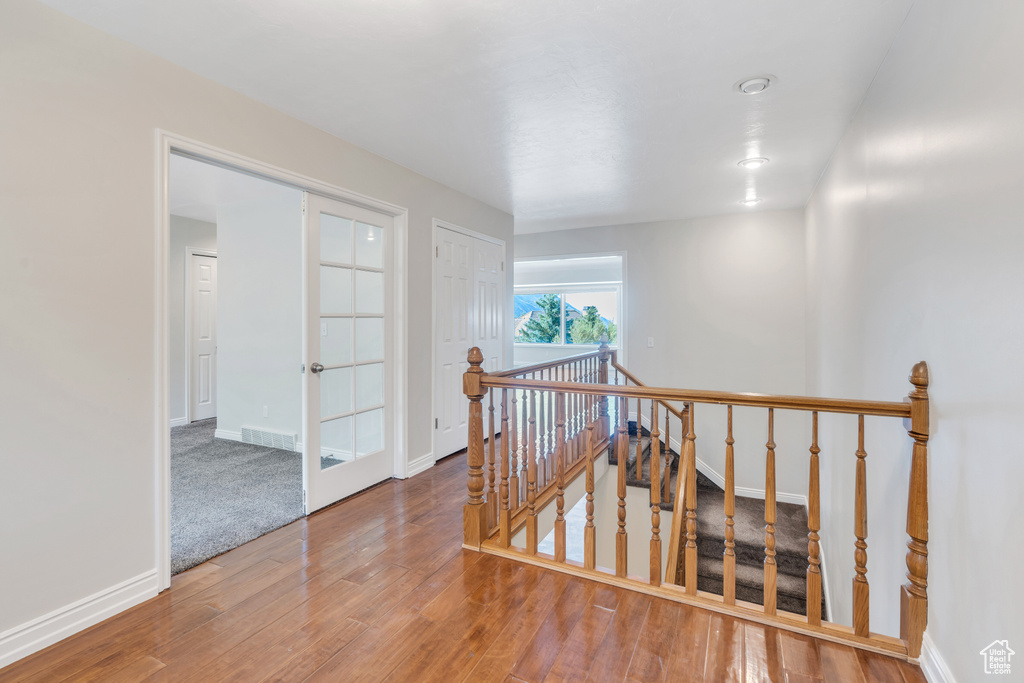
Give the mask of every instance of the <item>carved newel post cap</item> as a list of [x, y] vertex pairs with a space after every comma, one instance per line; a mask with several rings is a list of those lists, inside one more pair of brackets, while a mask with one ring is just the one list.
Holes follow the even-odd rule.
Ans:
[[470, 349], [468, 356], [468, 363], [474, 368], [479, 368], [481, 365], [484, 359], [481, 349], [475, 346]]
[[927, 387], [929, 384], [929, 371], [927, 363], [924, 361], [920, 361], [914, 365], [909, 379], [912, 384], [918, 387]]

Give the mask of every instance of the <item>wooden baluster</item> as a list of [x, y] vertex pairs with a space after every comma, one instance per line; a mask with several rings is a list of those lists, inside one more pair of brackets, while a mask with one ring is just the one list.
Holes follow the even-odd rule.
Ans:
[[723, 596], [725, 604], [735, 604], [735, 532], [734, 528], [735, 500], [734, 444], [733, 433], [733, 408], [730, 404], [727, 408], [727, 426], [725, 476], [725, 496], [724, 501], [725, 523], [725, 531], [723, 565]]
[[908, 499], [907, 532], [910, 538], [906, 557], [908, 582], [901, 588], [901, 618], [900, 637], [906, 643], [909, 657], [916, 658], [920, 656], [923, 636], [927, 623], [927, 584], [928, 500], [927, 477], [927, 445], [929, 437], [929, 373], [927, 364], [922, 361], [914, 366], [910, 378], [913, 388], [909, 395], [911, 414], [908, 432], [914, 441], [911, 467]]
[[[575, 407], [573, 413], [573, 425], [572, 438], [573, 447], [572, 456], [569, 462], [574, 464], [578, 459], [581, 451], [580, 444], [580, 437], [582, 433], [583, 407], [583, 396], [579, 394], [573, 394]], [[583, 379], [582, 362], [578, 360], [575, 364], [575, 383], [582, 383]]]
[[479, 548], [488, 535], [486, 509], [483, 498], [484, 490], [484, 436], [482, 410], [482, 401], [485, 391], [482, 385], [484, 373], [481, 367], [483, 356], [479, 347], [473, 347], [468, 354], [469, 368], [463, 377], [464, 392], [469, 399], [468, 428], [468, 499], [463, 512], [463, 541], [466, 546]]
[[510, 493], [510, 509], [514, 511], [521, 507], [518, 456], [519, 441], [518, 434], [518, 389], [511, 389], [511, 407], [509, 415], [510, 429], [509, 437], [510, 467], [510, 477], [509, 481]]
[[500, 502], [499, 524], [500, 534], [499, 538], [502, 547], [507, 548], [511, 546], [511, 523], [509, 471], [510, 447], [511, 443], [509, 439], [509, 421], [507, 389], [502, 389], [501, 407], [502, 433], [502, 450], [501, 465]]
[[538, 546], [538, 520], [535, 507], [537, 491], [537, 463], [536, 440], [536, 392], [530, 390], [529, 395], [528, 459], [527, 484], [527, 505], [528, 509], [527, 518], [527, 552], [532, 555], [536, 555]]
[[627, 557], [626, 506], [625, 499], [627, 491], [626, 484], [626, 469], [628, 458], [627, 398], [618, 398], [619, 423], [618, 432], [617, 492], [618, 500], [618, 528], [616, 536], [616, 575], [620, 577], [626, 577], [628, 564]]
[[497, 514], [498, 508], [498, 502], [496, 494], [495, 478], [496, 444], [496, 427], [495, 422], [494, 389], [489, 389], [489, 428], [488, 451], [488, 488], [486, 500], [488, 515], [488, 526], [492, 527], [497, 525], [498, 518]]
[[[596, 397], [592, 394], [588, 394], [584, 396], [585, 401], [584, 422], [583, 428], [586, 429], [595, 418], [595, 413]], [[585, 382], [589, 384], [594, 383], [594, 370], [595, 358], [585, 360], [586, 370]], [[583, 436], [584, 451], [585, 449], [586, 435]]]
[[853, 580], [853, 625], [855, 634], [864, 637], [869, 636], [869, 585], [866, 577], [867, 569], [867, 505], [866, 482], [866, 453], [864, 449], [864, 415], [858, 415], [858, 448], [856, 452], [855, 519], [855, 535], [857, 539], [855, 543], [855, 576]]
[[[538, 481], [538, 487], [547, 481], [547, 434], [545, 421], [547, 414], [545, 407], [547, 392], [540, 392], [538, 399], [539, 401], [538, 432], [539, 436], [538, 449], [539, 466]], [[544, 378], [545, 372], [541, 373], [542, 379], [546, 379], [550, 380], [550, 370], [547, 371], [548, 377]]]
[[[529, 412], [527, 400], [527, 391], [523, 390], [522, 395], [521, 424], [520, 429], [521, 441], [520, 484], [521, 488], [520, 493], [520, 500], [526, 501], [526, 490], [528, 485], [529, 447], [529, 428], [528, 424]], [[523, 379], [530, 379], [525, 374]]]
[[637, 398], [636, 426], [636, 438], [635, 461], [635, 479], [639, 482], [642, 478], [642, 453], [641, 430], [641, 399]]
[[584, 539], [584, 568], [591, 570], [596, 569], [596, 529], [594, 523], [594, 470], [595, 426], [593, 422], [587, 427], [586, 442], [586, 479], [585, 483], [586, 497], [586, 519]]
[[556, 518], [554, 523], [555, 541], [555, 560], [559, 562], [565, 562], [566, 556], [566, 527], [564, 515], [564, 484], [566, 452], [566, 395], [559, 391], [556, 395], [556, 440], [557, 444], [556, 465]]
[[773, 436], [773, 408], [768, 408], [768, 434], [766, 464], [765, 517], [766, 524], [765, 531], [764, 588], [764, 610], [766, 614], [772, 615], [776, 614], [777, 598], [777, 579], [775, 526], [776, 516], [775, 447]]
[[[554, 477], [554, 456], [556, 448], [554, 411], [554, 395], [548, 391], [547, 396], [547, 403], [549, 442], [547, 453], [547, 462], [545, 484], [548, 484]], [[558, 376], [557, 368], [552, 371], [554, 379]]]
[[671, 496], [671, 465], [672, 459], [670, 433], [669, 431], [670, 421], [670, 412], [666, 403], [665, 416], [664, 453], [664, 468], [662, 501], [669, 501]]
[[[578, 398], [577, 394], [569, 394], [567, 397], [567, 411], [566, 426], [568, 442], [567, 445], [567, 463], [573, 462], [575, 458], [575, 438], [576, 432], [575, 428], [577, 412], [576, 409]], [[577, 365], [575, 362], [570, 364], [570, 382], [574, 383], [578, 383]]]
[[[609, 367], [610, 353], [607, 342], [602, 342], [600, 349], [600, 356], [598, 378], [598, 383], [605, 385], [609, 385]], [[609, 420], [609, 401], [608, 397], [604, 396], [600, 399], [600, 426], [599, 437], [603, 439], [610, 436], [612, 432], [611, 426]]]
[[684, 554], [684, 583], [686, 592], [691, 595], [696, 595], [697, 589], [697, 557], [696, 532], [697, 528], [696, 468], [694, 420], [695, 404], [689, 403], [687, 413], [687, 422], [688, 430], [685, 448], [686, 454], [686, 542]]
[[806, 576], [807, 583], [806, 598], [806, 612], [809, 625], [819, 626], [821, 622], [821, 585], [819, 533], [820, 525], [820, 498], [818, 428], [818, 411], [813, 411], [812, 416], [812, 444], [810, 450], [808, 511], [808, 566]]
[[652, 535], [650, 546], [650, 584], [656, 586], [661, 586], [662, 551], [660, 533], [661, 474], [660, 439], [660, 433], [658, 429], [658, 401], [652, 401], [651, 423], [652, 427], [651, 438], [650, 479]]

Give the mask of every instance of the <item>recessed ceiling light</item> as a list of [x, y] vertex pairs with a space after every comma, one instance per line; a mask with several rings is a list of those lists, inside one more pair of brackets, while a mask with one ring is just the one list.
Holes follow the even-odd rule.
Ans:
[[771, 85], [772, 79], [767, 76], [763, 76], [753, 78], [740, 82], [737, 87], [740, 92], [744, 94], [756, 94], [764, 91]]
[[746, 169], [750, 169], [751, 170], [759, 168], [769, 162], [769, 158], [759, 157], [754, 157], [752, 158], [748, 158], [738, 162], [738, 165]]
[[754, 197], [755, 198], [748, 198], [740, 202], [742, 204], [746, 206], [753, 206], [759, 203], [762, 199]]

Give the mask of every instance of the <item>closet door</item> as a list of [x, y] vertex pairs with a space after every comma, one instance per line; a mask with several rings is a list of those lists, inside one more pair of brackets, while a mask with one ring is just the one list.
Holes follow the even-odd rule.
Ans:
[[434, 403], [435, 425], [434, 454], [436, 460], [465, 448], [468, 442], [468, 401], [462, 391], [462, 376], [468, 367], [467, 359], [469, 348], [479, 345], [484, 355], [484, 370], [491, 371], [501, 369], [504, 327], [504, 245], [442, 227], [436, 230], [435, 277], [434, 286], [435, 308], [435, 342]]

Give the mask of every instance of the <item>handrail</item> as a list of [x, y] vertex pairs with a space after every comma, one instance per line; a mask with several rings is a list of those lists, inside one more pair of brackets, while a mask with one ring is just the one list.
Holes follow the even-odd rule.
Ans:
[[[920, 656], [927, 615], [927, 567], [928, 521], [927, 453], [929, 434], [928, 366], [923, 361], [914, 366], [909, 380], [913, 388], [904, 402], [894, 402], [649, 387], [617, 362], [616, 354], [603, 344], [600, 350], [503, 372], [487, 373], [482, 369], [483, 356], [478, 348], [471, 349], [462, 387], [469, 401], [468, 498], [463, 510], [463, 547], [508, 557], [837, 642], [914, 659]], [[898, 639], [871, 632], [869, 619], [867, 465], [864, 416], [902, 417], [913, 443], [907, 504], [907, 582], [901, 587], [900, 634]], [[818, 413], [857, 415], [854, 488], [853, 629], [827, 622], [821, 613], [822, 587]], [[805, 612], [798, 615], [781, 609], [776, 539], [777, 495], [774, 414], [778, 410], [811, 411], [809, 447], [808, 518]], [[737, 494], [734, 457], [733, 406], [766, 408], [767, 426], [764, 465], [764, 550], [763, 603], [742, 602], [736, 594], [735, 498]], [[708, 593], [698, 588], [698, 507], [694, 415], [698, 403], [726, 406], [722, 594]], [[630, 458], [630, 399], [634, 399], [639, 428], [644, 401], [650, 401], [650, 530], [645, 502], [638, 532], [650, 535], [649, 580], [630, 573], [628, 536], [638, 530], [627, 530], [626, 467], [640, 474], [646, 453], [638, 437], [635, 458]], [[616, 457], [617, 528], [615, 532], [614, 573], [607, 554], [598, 568], [594, 498], [594, 464], [613, 444]], [[582, 560], [567, 556], [566, 487], [585, 472], [586, 505]], [[538, 513], [548, 504], [554, 505], [554, 556], [538, 551]], [[676, 468], [667, 571], [662, 571], [661, 501], [671, 501], [670, 480]], [[661, 450], [661, 436], [669, 443], [669, 414], [682, 420], [678, 460]], [[608, 384], [611, 367], [624, 375], [627, 384]], [[489, 440], [484, 437], [483, 399], [488, 399]], [[665, 433], [658, 432], [659, 406], [666, 407]], [[525, 525], [525, 548], [511, 537]], [[675, 410], [667, 401], [685, 403], [685, 410]]]
[[488, 388], [504, 388], [553, 391], [566, 393], [673, 401], [741, 406], [780, 408], [795, 410], [908, 418], [912, 416], [910, 403], [842, 399], [698, 390], [684, 390], [659, 387], [612, 385], [509, 378], [494, 374], [483, 374], [481, 378], [481, 386]]
[[[640, 380], [634, 375], [620, 365], [613, 358], [612, 366], [624, 376], [638, 386], [643, 387], [648, 386]], [[685, 420], [684, 412], [677, 409], [665, 400], [659, 400], [659, 404], [663, 405], [668, 411], [681, 421]]]
[[539, 371], [591, 358], [596, 358], [600, 356], [601, 351], [595, 351], [586, 353], [563, 357], [549, 361], [507, 370], [488, 373], [490, 377], [516, 377], [520, 375]]

